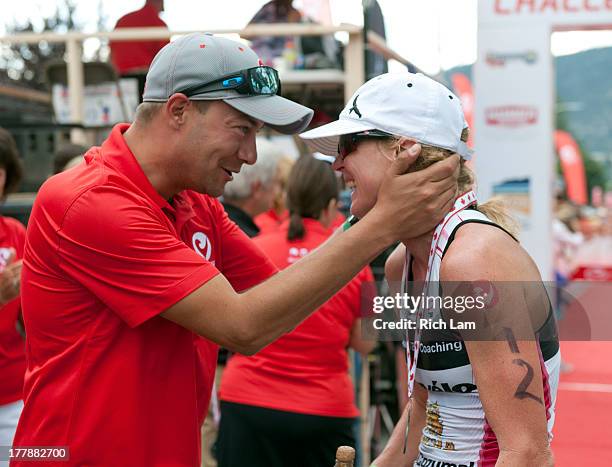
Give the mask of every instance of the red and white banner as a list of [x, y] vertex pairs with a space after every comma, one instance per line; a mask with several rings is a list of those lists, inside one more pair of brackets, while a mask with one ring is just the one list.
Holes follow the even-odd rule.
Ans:
[[497, 23], [518, 21], [548, 23], [554, 26], [556, 30], [581, 29], [612, 29], [612, 0], [480, 0], [479, 5], [479, 18], [483, 21], [492, 21]]
[[[478, 156], [475, 168], [478, 181], [478, 196], [484, 202], [495, 193], [495, 187], [508, 186], [508, 181], [522, 181], [522, 186], [529, 186], [529, 190], [521, 193], [523, 204], [530, 206], [530, 211], [521, 218], [521, 242], [536, 262], [544, 279], [551, 279], [553, 271], [552, 238], [552, 201], [555, 176], [554, 167], [554, 73], [550, 36], [555, 30], [612, 28], [612, 0], [478, 0], [478, 56], [474, 71], [474, 124], [478, 130], [474, 136], [475, 152]], [[572, 199], [586, 203], [586, 186], [580, 153], [570, 141], [562, 141], [561, 157]]]
[[565, 182], [568, 199], [579, 205], [584, 205], [588, 203], [587, 194], [587, 186], [583, 158], [577, 143], [569, 133], [561, 130], [555, 130], [555, 147], [561, 163], [561, 167]]
[[607, 282], [612, 282], [612, 266], [580, 266], [574, 270], [570, 276], [570, 280], [602, 281]]

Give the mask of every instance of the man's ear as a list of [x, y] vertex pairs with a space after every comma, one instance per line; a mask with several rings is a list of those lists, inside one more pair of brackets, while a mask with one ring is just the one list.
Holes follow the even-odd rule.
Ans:
[[253, 181], [251, 185], [251, 192], [250, 197], [254, 198], [255, 196], [259, 195], [262, 188], [262, 185], [260, 181]]
[[186, 116], [186, 109], [191, 104], [188, 98], [184, 95], [180, 93], [174, 93], [168, 100], [165, 105], [165, 112], [169, 120], [170, 124], [174, 129], [178, 129], [184, 124]]

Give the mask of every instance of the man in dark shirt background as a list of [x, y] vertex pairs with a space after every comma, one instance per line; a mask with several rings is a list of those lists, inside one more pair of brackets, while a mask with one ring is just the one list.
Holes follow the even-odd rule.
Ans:
[[229, 217], [251, 238], [257, 236], [261, 231], [254, 221], [256, 216], [267, 211], [271, 208], [280, 188], [280, 182], [278, 176], [278, 163], [283, 156], [282, 152], [267, 140], [259, 138], [257, 142], [257, 151], [258, 157], [257, 162], [253, 165], [244, 166], [239, 173], [233, 175], [234, 179], [225, 186], [223, 198], [223, 205]]

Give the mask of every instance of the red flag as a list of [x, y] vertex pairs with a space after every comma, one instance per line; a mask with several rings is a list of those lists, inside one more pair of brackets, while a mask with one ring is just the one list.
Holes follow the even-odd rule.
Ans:
[[470, 133], [468, 141], [468, 146], [473, 148], [473, 134], [474, 130], [473, 123], [474, 101], [474, 95], [471, 83], [469, 79], [466, 75], [460, 73], [456, 73], [451, 76], [452, 87], [461, 101], [466, 121], [470, 129]]
[[584, 165], [582, 155], [576, 142], [570, 134], [564, 131], [555, 130], [555, 145], [561, 164], [561, 166], [567, 189], [567, 195], [570, 200], [580, 205], [587, 205], [587, 186]]

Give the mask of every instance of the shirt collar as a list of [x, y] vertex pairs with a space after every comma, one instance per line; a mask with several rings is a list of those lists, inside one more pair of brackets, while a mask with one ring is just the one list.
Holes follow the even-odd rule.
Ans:
[[140, 165], [126, 143], [123, 133], [130, 127], [130, 124], [123, 123], [114, 126], [109, 136], [104, 142], [101, 147], [101, 153], [105, 162], [134, 183], [160, 208], [174, 215], [174, 207], [156, 191], [147, 177], [144, 173]]
[[240, 208], [227, 202], [223, 202], [224, 209], [227, 213], [229, 218], [233, 221], [250, 237], [257, 236], [260, 232], [259, 228], [249, 214]]

